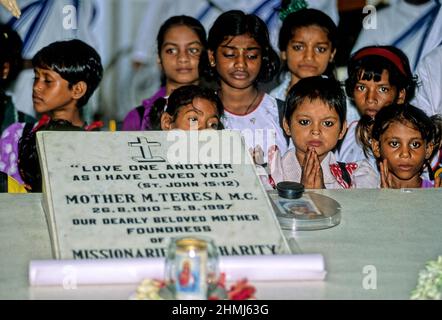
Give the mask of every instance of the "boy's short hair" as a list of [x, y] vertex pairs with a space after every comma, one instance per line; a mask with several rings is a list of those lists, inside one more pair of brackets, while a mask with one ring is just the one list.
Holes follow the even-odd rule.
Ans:
[[79, 82], [84, 81], [87, 85], [86, 93], [77, 101], [77, 107], [80, 108], [86, 104], [98, 86], [103, 76], [103, 68], [100, 57], [96, 50], [81, 40], [75, 39], [71, 40], [54, 42], [38, 51], [32, 60], [34, 68], [48, 69], [56, 72], [64, 79], [69, 82], [70, 88]]
[[346, 101], [345, 94], [341, 86], [340, 82], [332, 78], [328, 78], [323, 76], [314, 76], [301, 79], [289, 90], [285, 103], [285, 108], [284, 117], [290, 126], [291, 117], [297, 108], [307, 99], [310, 101], [319, 100], [330, 106], [332, 108], [337, 112], [340, 122], [341, 130], [346, 119]]

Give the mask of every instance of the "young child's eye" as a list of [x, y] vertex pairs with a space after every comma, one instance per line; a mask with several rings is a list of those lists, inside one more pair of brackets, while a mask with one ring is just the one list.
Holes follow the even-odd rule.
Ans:
[[293, 50], [297, 51], [301, 51], [303, 48], [303, 46], [299, 44], [296, 44], [292, 46]]
[[325, 53], [326, 52], [328, 48], [324, 47], [317, 47], [316, 50], [318, 53]]
[[254, 54], [253, 55], [251, 54], [249, 55], [247, 55], [247, 59], [250, 60], [256, 60], [258, 57], [258, 55]]
[[324, 121], [323, 124], [325, 127], [332, 127], [334, 124], [334, 122], [332, 121]]
[[216, 121], [212, 122], [210, 122], [208, 126], [208, 128], [212, 129], [217, 130], [219, 126], [219, 123]]
[[356, 90], [361, 92], [365, 90], [365, 86], [363, 85], [357, 85], [356, 88]]
[[230, 53], [225, 53], [222, 55], [226, 58], [230, 59], [235, 57], [235, 55]]
[[418, 141], [414, 141], [409, 145], [414, 149], [418, 149], [422, 144]]
[[226, 51], [223, 51], [222, 54], [224, 57], [230, 59], [235, 57], [236, 56], [234, 51], [230, 50]]
[[[44, 83], [48, 83], [47, 84], [54, 82], [52, 80], [45, 78], [43, 79], [42, 79]], [[40, 81], [41, 79], [42, 78], [35, 76], [34, 79], [33, 77], [34, 83]]]
[[310, 120], [305, 119], [301, 119], [300, 121], [299, 119], [299, 124], [303, 126], [308, 126], [306, 125], [310, 124]]
[[189, 53], [189, 54], [197, 56], [200, 55], [201, 51], [200, 48], [190, 48], [188, 49]]
[[175, 48], [168, 48], [165, 50], [166, 54], [177, 54], [177, 49]]
[[397, 141], [393, 141], [395, 140], [391, 141], [387, 144], [390, 146], [394, 148], [397, 148], [399, 146], [399, 142]]
[[389, 92], [390, 89], [387, 87], [380, 87], [379, 90], [380, 92], [385, 93]]

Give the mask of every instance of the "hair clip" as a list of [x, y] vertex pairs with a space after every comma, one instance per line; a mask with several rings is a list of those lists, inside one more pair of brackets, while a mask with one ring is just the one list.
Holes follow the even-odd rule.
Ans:
[[286, 9], [284, 9], [280, 10], [279, 15], [280, 20], [282, 21], [291, 13], [307, 8], [308, 6], [307, 2], [304, 0], [291, 0], [290, 4], [288, 5]]

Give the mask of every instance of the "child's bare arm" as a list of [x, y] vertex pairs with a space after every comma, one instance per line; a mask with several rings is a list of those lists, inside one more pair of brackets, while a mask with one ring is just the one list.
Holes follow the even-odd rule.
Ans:
[[434, 187], [437, 188], [441, 188], [442, 186], [442, 180], [440, 175], [436, 176], [435, 175], [434, 183]]

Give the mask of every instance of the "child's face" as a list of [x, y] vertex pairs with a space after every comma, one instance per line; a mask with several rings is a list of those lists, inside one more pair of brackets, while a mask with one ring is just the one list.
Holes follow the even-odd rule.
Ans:
[[219, 123], [219, 117], [215, 103], [203, 98], [195, 98], [192, 103], [180, 108], [174, 121], [171, 116], [165, 112], [161, 119], [161, 126], [163, 130], [181, 129], [182, 130], [191, 130], [218, 129]]
[[329, 151], [333, 150], [337, 144], [338, 140], [342, 139], [346, 129], [346, 123], [344, 123], [341, 130], [341, 124], [337, 112], [327, 104], [322, 101], [317, 99], [312, 101], [305, 99], [292, 114], [290, 126], [284, 118], [284, 129], [287, 135], [291, 136], [293, 142], [296, 148], [296, 154], [299, 162], [302, 163], [305, 156], [309, 148], [314, 148], [321, 162], [324, 159]]
[[378, 158], [387, 160], [389, 170], [397, 180], [406, 181], [411, 179], [419, 175], [425, 161], [431, 154], [432, 150], [432, 146], [427, 144], [422, 138], [421, 133], [410, 125], [406, 125], [400, 122], [392, 122], [387, 129], [381, 136], [379, 141], [372, 140], [372, 147], [374, 155]]
[[197, 84], [199, 77], [198, 66], [203, 47], [196, 33], [187, 26], [179, 25], [171, 28], [165, 33], [164, 42], [161, 49], [159, 62], [163, 69], [168, 84], [172, 90], [182, 85], [193, 84]]
[[292, 85], [296, 83], [301, 79], [312, 76], [317, 76], [323, 74], [326, 70], [329, 62], [333, 60], [336, 50], [332, 48], [332, 44], [329, 40], [326, 33], [319, 26], [309, 26], [296, 29], [292, 38], [288, 44], [286, 51], [281, 52], [281, 58], [287, 61], [287, 65], [292, 77], [291, 83]]
[[209, 51], [209, 58], [212, 65], [216, 64], [217, 71], [221, 80], [221, 84], [238, 89], [244, 89], [254, 85], [255, 80], [259, 74], [261, 68], [262, 62], [261, 48], [257, 41], [247, 34], [231, 37], [221, 43], [216, 52]]
[[[353, 92], [354, 94], [354, 101], [361, 115], [367, 115], [374, 118], [378, 111], [382, 108], [391, 104], [396, 101], [398, 103], [403, 103], [405, 98], [405, 89], [398, 93], [396, 87], [390, 84], [389, 79], [389, 72], [384, 69], [379, 82], [372, 80], [369, 81], [360, 79], [356, 84]], [[362, 70], [361, 77], [364, 74]]]
[[48, 69], [34, 68], [34, 74], [35, 76], [33, 86], [33, 102], [34, 110], [38, 113], [47, 113], [61, 108], [63, 109], [71, 107], [76, 107], [76, 99], [74, 99], [74, 94], [73, 90], [69, 88], [69, 84], [67, 80], [63, 79], [57, 72]]

